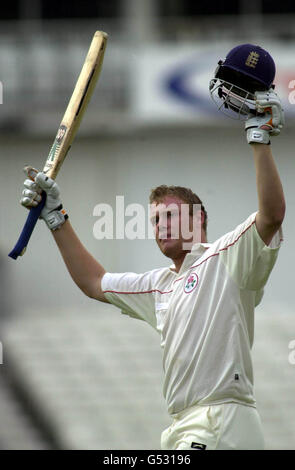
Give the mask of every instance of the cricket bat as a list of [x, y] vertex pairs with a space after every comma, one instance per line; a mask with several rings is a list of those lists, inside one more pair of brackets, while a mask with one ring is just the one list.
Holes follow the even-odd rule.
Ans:
[[[57, 132], [54, 142], [50, 151], [43, 170], [50, 178], [55, 179], [66, 156], [70, 148], [79, 127], [81, 120], [89, 102], [99, 76], [102, 66], [108, 35], [104, 32], [100, 31], [96, 31], [91, 42], [86, 58], [64, 115]], [[30, 238], [38, 219], [45, 204], [46, 197], [46, 193], [42, 192], [42, 201], [37, 206], [30, 209], [29, 214], [19, 238], [14, 248], [8, 255], [15, 260], [19, 256], [24, 254]], [[27, 172], [29, 177], [34, 178], [34, 169], [27, 167]]]

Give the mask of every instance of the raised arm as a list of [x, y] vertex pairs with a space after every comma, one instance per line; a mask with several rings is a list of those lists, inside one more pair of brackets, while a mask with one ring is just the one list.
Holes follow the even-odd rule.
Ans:
[[256, 173], [256, 179], [258, 198], [258, 213], [256, 217], [256, 226], [259, 233], [266, 245], [270, 243], [274, 235], [282, 224], [285, 213], [285, 201], [283, 189], [279, 174], [273, 157], [270, 145], [260, 144], [252, 144], [251, 146], [253, 150]]
[[21, 200], [21, 204], [27, 207], [36, 206], [40, 200], [40, 188], [47, 193], [46, 203], [41, 213], [41, 216], [51, 230], [58, 247], [70, 274], [77, 286], [83, 291], [85, 295], [103, 302], [108, 302], [101, 289], [101, 281], [105, 271], [102, 265], [97, 262], [85, 248], [74, 231], [62, 206], [59, 195], [60, 193], [57, 184], [43, 173], [38, 173], [36, 177], [36, 182], [29, 180], [25, 181], [25, 189]]
[[105, 270], [102, 265], [97, 262], [93, 257], [85, 248], [76, 234], [68, 219], [60, 228], [60, 229], [52, 231], [53, 236], [56, 242], [68, 270], [72, 278], [76, 284], [87, 296], [103, 302], [108, 302], [105, 297], [101, 289], [101, 280], [105, 272]]
[[245, 128], [247, 132], [247, 141], [251, 146], [253, 151], [256, 173], [256, 178], [258, 198], [258, 213], [256, 219], [256, 225], [259, 233], [266, 245], [268, 245], [279, 228], [283, 221], [285, 213], [285, 201], [282, 184], [280, 178], [272, 153], [270, 142], [270, 136], [278, 136], [284, 123], [284, 115], [278, 95], [272, 90], [256, 93], [256, 109], [261, 113], [254, 117], [250, 117], [245, 124]]

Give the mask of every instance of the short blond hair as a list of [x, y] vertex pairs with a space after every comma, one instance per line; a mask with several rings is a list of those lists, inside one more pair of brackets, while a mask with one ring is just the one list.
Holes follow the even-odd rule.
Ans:
[[189, 213], [191, 215], [193, 215], [193, 204], [200, 204], [202, 210], [204, 214], [204, 220], [203, 227], [207, 235], [207, 224], [208, 220], [207, 213], [203, 204], [200, 198], [190, 189], [185, 187], [179, 186], [173, 186], [161, 185], [151, 190], [149, 200], [151, 204], [155, 202], [160, 204], [166, 196], [173, 196], [177, 197], [190, 206]]

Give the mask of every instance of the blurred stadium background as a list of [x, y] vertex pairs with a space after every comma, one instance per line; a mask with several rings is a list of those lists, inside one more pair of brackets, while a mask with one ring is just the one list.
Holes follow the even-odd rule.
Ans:
[[272, 54], [277, 65], [276, 85], [286, 109], [286, 127], [272, 145], [286, 193], [287, 214], [284, 226], [284, 241], [279, 258], [267, 286], [262, 304], [257, 308], [255, 344], [253, 350], [256, 396], [264, 427], [267, 449], [295, 449], [295, 366], [289, 343], [295, 339], [294, 267], [295, 207], [294, 184], [294, 140], [295, 18], [294, 2], [257, 1], [129, 0], [76, 1], [12, 0], [1, 5], [0, 36], [0, 79], [2, 84], [0, 112], [1, 198], [0, 248], [1, 252], [0, 381], [0, 449], [160, 449], [160, 433], [170, 422], [162, 395], [161, 351], [157, 334], [148, 325], [125, 317], [112, 306], [100, 304], [83, 296], [70, 279], [50, 234], [40, 221], [25, 256], [17, 261], [8, 260], [7, 254], [14, 244], [27, 214], [18, 204], [24, 178], [22, 170], [25, 164], [42, 167], [84, 59], [91, 37], [95, 30], [105, 30], [110, 36], [100, 82], [86, 114], [72, 150], [61, 171], [58, 179], [72, 223], [84, 243], [109, 271], [143, 271], [167, 265], [167, 260], [158, 252], [153, 240], [96, 240], [93, 234], [95, 204], [103, 202], [115, 206], [115, 195], [124, 195], [126, 205], [134, 202], [147, 206], [150, 188], [162, 183], [188, 185], [203, 199], [209, 215], [209, 241], [232, 229], [257, 208], [254, 168], [251, 152], [246, 143], [242, 124], [217, 113], [208, 92], [208, 83], [219, 60], [235, 45], [247, 42], [258, 43]]

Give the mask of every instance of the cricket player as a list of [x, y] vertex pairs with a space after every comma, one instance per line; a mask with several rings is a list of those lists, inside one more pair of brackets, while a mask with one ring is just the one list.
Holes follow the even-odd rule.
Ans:
[[[264, 449], [263, 431], [253, 392], [253, 375], [251, 353], [254, 331], [254, 309], [261, 302], [264, 287], [275, 264], [282, 239], [282, 224], [285, 213], [285, 200], [281, 182], [272, 153], [270, 138], [279, 135], [284, 122], [280, 101], [272, 86], [275, 65], [267, 52], [257, 46], [247, 44], [239, 46], [229, 53], [224, 62], [220, 62], [213, 82], [219, 86], [218, 93], [226, 108], [245, 118], [245, 136], [253, 155], [257, 181], [258, 209], [231, 231], [212, 243], [207, 241], [207, 213], [201, 199], [188, 188], [162, 185], [152, 190], [150, 197], [152, 222], [158, 247], [172, 262], [171, 266], [139, 274], [131, 273], [110, 273], [90, 255], [78, 238], [62, 206], [58, 184], [39, 171], [34, 182], [26, 179], [21, 202], [26, 208], [39, 204], [41, 189], [47, 192], [46, 204], [41, 215], [51, 230], [69, 272], [77, 286], [89, 297], [116, 305], [124, 314], [145, 321], [158, 331], [163, 352], [164, 383], [163, 392], [172, 421], [161, 437], [161, 448], [165, 450], [217, 450]], [[236, 82], [246, 76], [255, 88], [247, 94], [249, 82], [245, 81], [241, 89]], [[182, 229], [185, 223], [189, 226], [189, 237]], [[228, 77], [235, 78], [230, 88]], [[242, 92], [246, 88], [247, 96]]]

